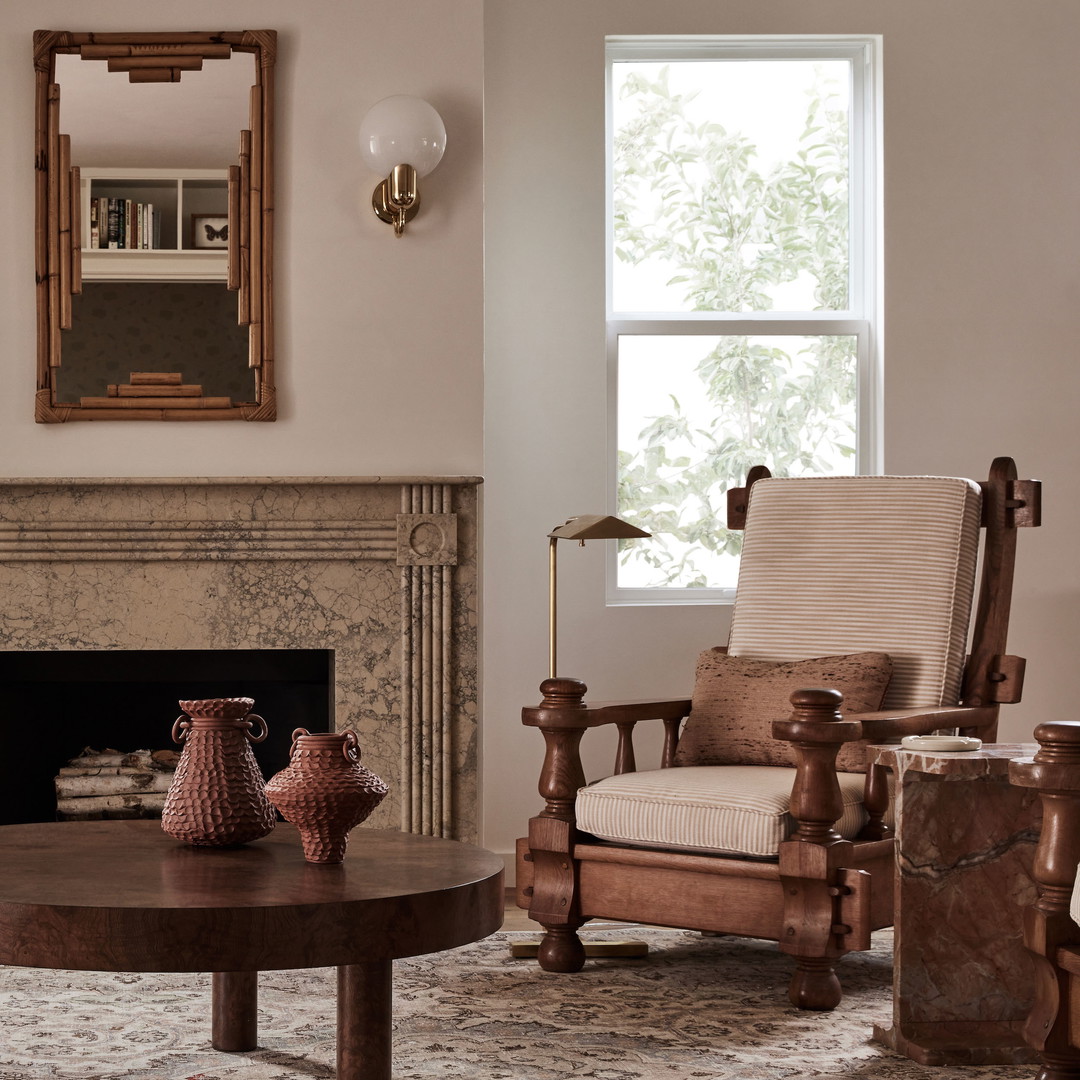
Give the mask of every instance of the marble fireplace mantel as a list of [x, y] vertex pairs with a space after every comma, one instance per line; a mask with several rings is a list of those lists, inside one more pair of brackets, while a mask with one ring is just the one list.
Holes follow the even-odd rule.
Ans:
[[[370, 824], [473, 841], [477, 832], [476, 775], [477, 477], [412, 476], [402, 477], [0, 479], [0, 649], [10, 651], [180, 649], [334, 649], [335, 658], [335, 726], [356, 728], [366, 764], [390, 783], [391, 793]], [[257, 702], [258, 710], [273, 723], [273, 702]]]

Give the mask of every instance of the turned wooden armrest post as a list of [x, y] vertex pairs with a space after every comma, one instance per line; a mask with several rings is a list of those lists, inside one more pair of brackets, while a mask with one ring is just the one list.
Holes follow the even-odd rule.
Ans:
[[842, 694], [832, 689], [805, 689], [791, 694], [792, 718], [772, 723], [772, 736], [791, 742], [796, 758], [796, 772], [791, 801], [791, 811], [798, 829], [779, 848], [779, 869], [784, 892], [784, 913], [780, 948], [795, 958], [796, 970], [789, 988], [789, 1000], [798, 1008], [824, 1010], [834, 1008], [843, 996], [834, 969], [835, 960], [846, 951], [840, 939], [852, 930], [839, 924], [839, 897], [838, 870], [852, 845], [836, 832], [835, 825], [844, 809], [834, 763], [841, 744], [861, 737], [861, 725], [839, 715]]
[[586, 708], [583, 701], [587, 688], [583, 681], [555, 677], [540, 684], [543, 697], [540, 707], [551, 724], [539, 723], [546, 745], [545, 759], [538, 788], [545, 801], [545, 809], [529, 822], [528, 857], [534, 864], [534, 883], [529, 892], [529, 916], [546, 929], [538, 954], [539, 963], [544, 970], [568, 972], [580, 970], [584, 963], [584, 948], [575, 932], [582, 923], [578, 900], [578, 866], [572, 855], [577, 837], [575, 809], [576, 792], [586, 782], [578, 748], [586, 726], [574, 726], [575, 714], [583, 714]]
[[[574, 805], [577, 791], [586, 783], [579, 748], [585, 727], [547, 725], [541, 724], [541, 731], [545, 740], [546, 752], [539, 783], [539, 791], [546, 801], [546, 805], [540, 816], [560, 819], [571, 823], [575, 821]], [[543, 698], [539, 707], [554, 716], [582, 713], [585, 709], [583, 700], [588, 686], [579, 680], [563, 678], [546, 679], [540, 686]]]
[[1073, 976], [1059, 966], [1056, 959], [1061, 948], [1080, 946], [1080, 930], [1069, 914], [1072, 891], [1080, 856], [1080, 721], [1063, 721], [1040, 724], [1033, 732], [1041, 748], [1033, 758], [1010, 762], [1010, 783], [1038, 789], [1043, 811], [1042, 827], [1032, 869], [1038, 893], [1037, 901], [1024, 912], [1024, 943], [1035, 959], [1035, 1001], [1024, 1028], [1024, 1038], [1043, 1058], [1042, 1080], [1074, 1080], [1080, 1076], [1080, 1051], [1069, 1030], [1080, 1018], [1080, 997], [1072, 987]]
[[820, 843], [833, 843], [841, 839], [834, 826], [844, 810], [835, 764], [842, 743], [859, 739], [863, 731], [858, 721], [844, 719], [838, 710], [843, 698], [839, 691], [828, 689], [805, 689], [791, 694], [793, 712], [790, 719], [772, 722], [772, 735], [776, 738], [791, 742], [796, 757], [796, 775], [792, 791], [791, 812], [798, 825], [792, 841]]

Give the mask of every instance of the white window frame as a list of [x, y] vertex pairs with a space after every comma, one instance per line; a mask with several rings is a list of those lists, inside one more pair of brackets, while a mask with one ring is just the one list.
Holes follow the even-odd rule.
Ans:
[[[882, 459], [882, 317], [881, 64], [882, 37], [874, 35], [725, 36], [611, 36], [606, 39], [606, 199], [605, 258], [608, 383], [608, 485], [611, 513], [617, 513], [617, 456], [618, 340], [621, 335], [847, 335], [856, 337], [856, 474], [880, 474]], [[661, 313], [615, 311], [613, 304], [613, 65], [620, 61], [788, 59], [850, 59], [852, 72], [849, 199], [851, 219], [850, 309], [829, 312]], [[617, 584], [618, 552], [613, 543], [607, 555], [607, 605], [732, 603], [735, 589], [662, 587], [646, 589], [619, 588]]]

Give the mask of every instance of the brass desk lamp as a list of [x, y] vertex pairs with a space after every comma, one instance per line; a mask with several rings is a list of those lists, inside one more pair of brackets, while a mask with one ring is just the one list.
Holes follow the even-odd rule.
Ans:
[[557, 634], [557, 543], [559, 539], [576, 540], [583, 546], [588, 539], [601, 539], [646, 538], [650, 534], [625, 521], [609, 515], [582, 515], [569, 518], [565, 523], [556, 527], [548, 534], [549, 540], [549, 678], [556, 678]]

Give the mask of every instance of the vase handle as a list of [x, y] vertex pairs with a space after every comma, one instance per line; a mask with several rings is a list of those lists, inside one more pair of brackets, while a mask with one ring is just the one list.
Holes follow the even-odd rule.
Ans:
[[355, 733], [351, 728], [344, 731], [344, 738], [342, 748], [342, 752], [345, 759], [351, 763], [359, 762], [361, 755], [359, 748], [358, 739]]
[[295, 751], [297, 742], [300, 737], [307, 736], [311, 733], [303, 727], [299, 727], [294, 729], [291, 736], [290, 759]]
[[246, 733], [251, 743], [259, 743], [266, 739], [268, 732], [268, 726], [264, 718], [257, 714], [249, 713], [245, 718], [250, 724], [254, 721], [257, 721], [258, 734], [252, 734], [250, 725]]
[[174, 743], [180, 744], [187, 738], [191, 725], [188, 716], [185, 714], [179, 717], [174, 721], [171, 734]]

